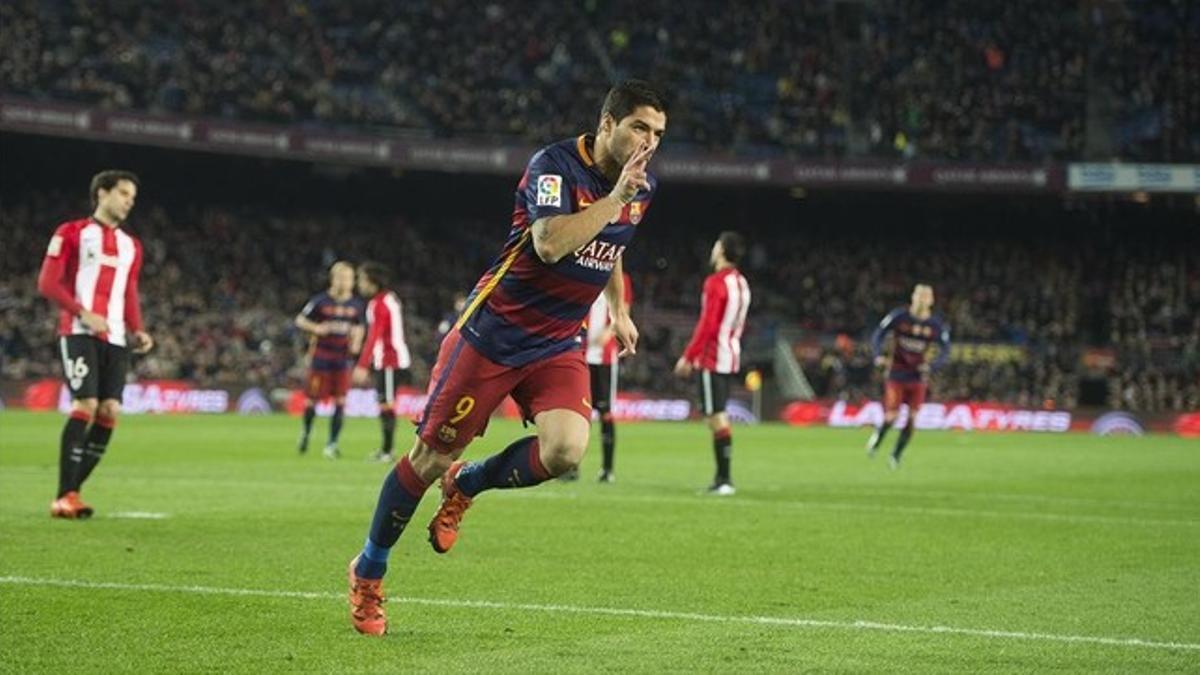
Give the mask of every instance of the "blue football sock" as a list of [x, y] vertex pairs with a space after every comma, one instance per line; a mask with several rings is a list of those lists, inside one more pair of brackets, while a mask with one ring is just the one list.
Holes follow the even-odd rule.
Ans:
[[336, 445], [343, 425], [344, 411], [344, 405], [337, 405], [333, 413], [330, 425], [329, 444]]
[[310, 401], [306, 406], [303, 415], [303, 432], [306, 437], [310, 435], [313, 422], [315, 415], [315, 404]]
[[515, 441], [500, 452], [480, 462], [469, 463], [461, 469], [455, 480], [460, 490], [468, 497], [473, 497], [485, 490], [530, 487], [545, 481], [552, 477], [540, 460], [537, 436], [530, 436]]
[[416, 473], [406, 454], [388, 474], [383, 483], [367, 541], [357, 563], [355, 571], [357, 576], [370, 579], [382, 578], [386, 571], [389, 552], [405, 528], [429, 484], [423, 481]]

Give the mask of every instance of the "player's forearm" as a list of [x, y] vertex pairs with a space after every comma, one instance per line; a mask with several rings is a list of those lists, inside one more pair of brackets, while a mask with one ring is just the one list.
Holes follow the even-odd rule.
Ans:
[[882, 337], [879, 333], [876, 333], [871, 336], [870, 342], [873, 358], [879, 358], [882, 354], [882, 346], [883, 342]]
[[302, 330], [309, 332], [317, 332], [319, 324], [308, 319], [302, 316], [297, 316], [294, 322], [295, 325]]
[[140, 296], [137, 278], [134, 276], [127, 285], [125, 295], [125, 319], [127, 327], [134, 332], [139, 332], [143, 331], [143, 322], [140, 304]]
[[47, 299], [55, 303], [73, 315], [79, 315], [83, 309], [82, 304], [75, 298], [73, 293], [59, 282], [61, 275], [61, 265], [56, 265], [45, 263], [41, 269], [38, 280], [38, 289], [40, 294]]
[[125, 317], [127, 328], [134, 332], [141, 332], [144, 328], [140, 304], [135, 298], [131, 304], [127, 299]]
[[539, 258], [548, 264], [554, 264], [570, 253], [590, 242], [605, 226], [614, 221], [620, 216], [624, 204], [614, 196], [610, 195], [598, 200], [580, 212], [539, 219], [531, 225], [534, 248]]
[[614, 319], [628, 315], [629, 309], [625, 301], [625, 295], [623, 265], [622, 258], [618, 258], [611, 275], [605, 287], [604, 291], [609, 308], [611, 317]]
[[717, 331], [716, 326], [712, 324], [708, 316], [704, 315], [694, 328], [693, 335], [685, 350], [683, 355], [686, 360], [695, 362], [703, 355], [704, 346], [715, 338]]
[[877, 358], [882, 355], [883, 342], [887, 330], [878, 327], [871, 335], [870, 342], [873, 357]]
[[938, 355], [932, 364], [931, 369], [935, 371], [939, 370], [949, 361], [951, 347], [947, 341], [942, 343], [939, 343], [940, 347]]

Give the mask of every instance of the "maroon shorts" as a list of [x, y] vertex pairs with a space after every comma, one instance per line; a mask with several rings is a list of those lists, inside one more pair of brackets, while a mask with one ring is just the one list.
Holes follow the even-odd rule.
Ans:
[[909, 407], [911, 415], [915, 415], [925, 400], [927, 388], [927, 384], [921, 381], [909, 382], [902, 382], [888, 379], [885, 386], [884, 407], [886, 412], [896, 412], [902, 403], [906, 403]]
[[344, 397], [349, 389], [351, 369], [329, 370], [313, 370], [309, 369], [305, 391], [307, 397], [314, 400], [324, 400], [331, 397], [336, 398]]
[[490, 416], [510, 394], [526, 419], [531, 420], [541, 412], [554, 409], [571, 409], [589, 420], [591, 412], [589, 374], [582, 349], [575, 349], [519, 367], [504, 366], [488, 359], [454, 330], [447, 334], [440, 347], [437, 361], [431, 373], [427, 403], [418, 425], [418, 437], [429, 446], [442, 453], [456, 453], [484, 432]]

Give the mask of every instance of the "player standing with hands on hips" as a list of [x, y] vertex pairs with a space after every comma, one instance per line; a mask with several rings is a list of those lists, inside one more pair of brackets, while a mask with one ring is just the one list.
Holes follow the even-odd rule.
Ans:
[[72, 407], [60, 438], [59, 486], [56, 499], [51, 503], [51, 517], [78, 520], [93, 516], [93, 508], [82, 501], [79, 492], [104, 455], [117, 422], [131, 352], [147, 353], [155, 343], [143, 327], [138, 286], [143, 257], [142, 243], [122, 228], [136, 201], [139, 184], [138, 176], [126, 170], [105, 170], [94, 176], [89, 187], [93, 211], [90, 217], [60, 224], [51, 239], [38, 278], [39, 293], [59, 306], [58, 336], [65, 381], [72, 395]]

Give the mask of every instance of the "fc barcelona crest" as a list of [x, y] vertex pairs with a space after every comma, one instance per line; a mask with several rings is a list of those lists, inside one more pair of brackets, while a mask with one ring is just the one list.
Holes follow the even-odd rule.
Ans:
[[632, 224], [636, 225], [641, 221], [643, 214], [643, 202], [635, 201], [629, 205], [629, 219]]

